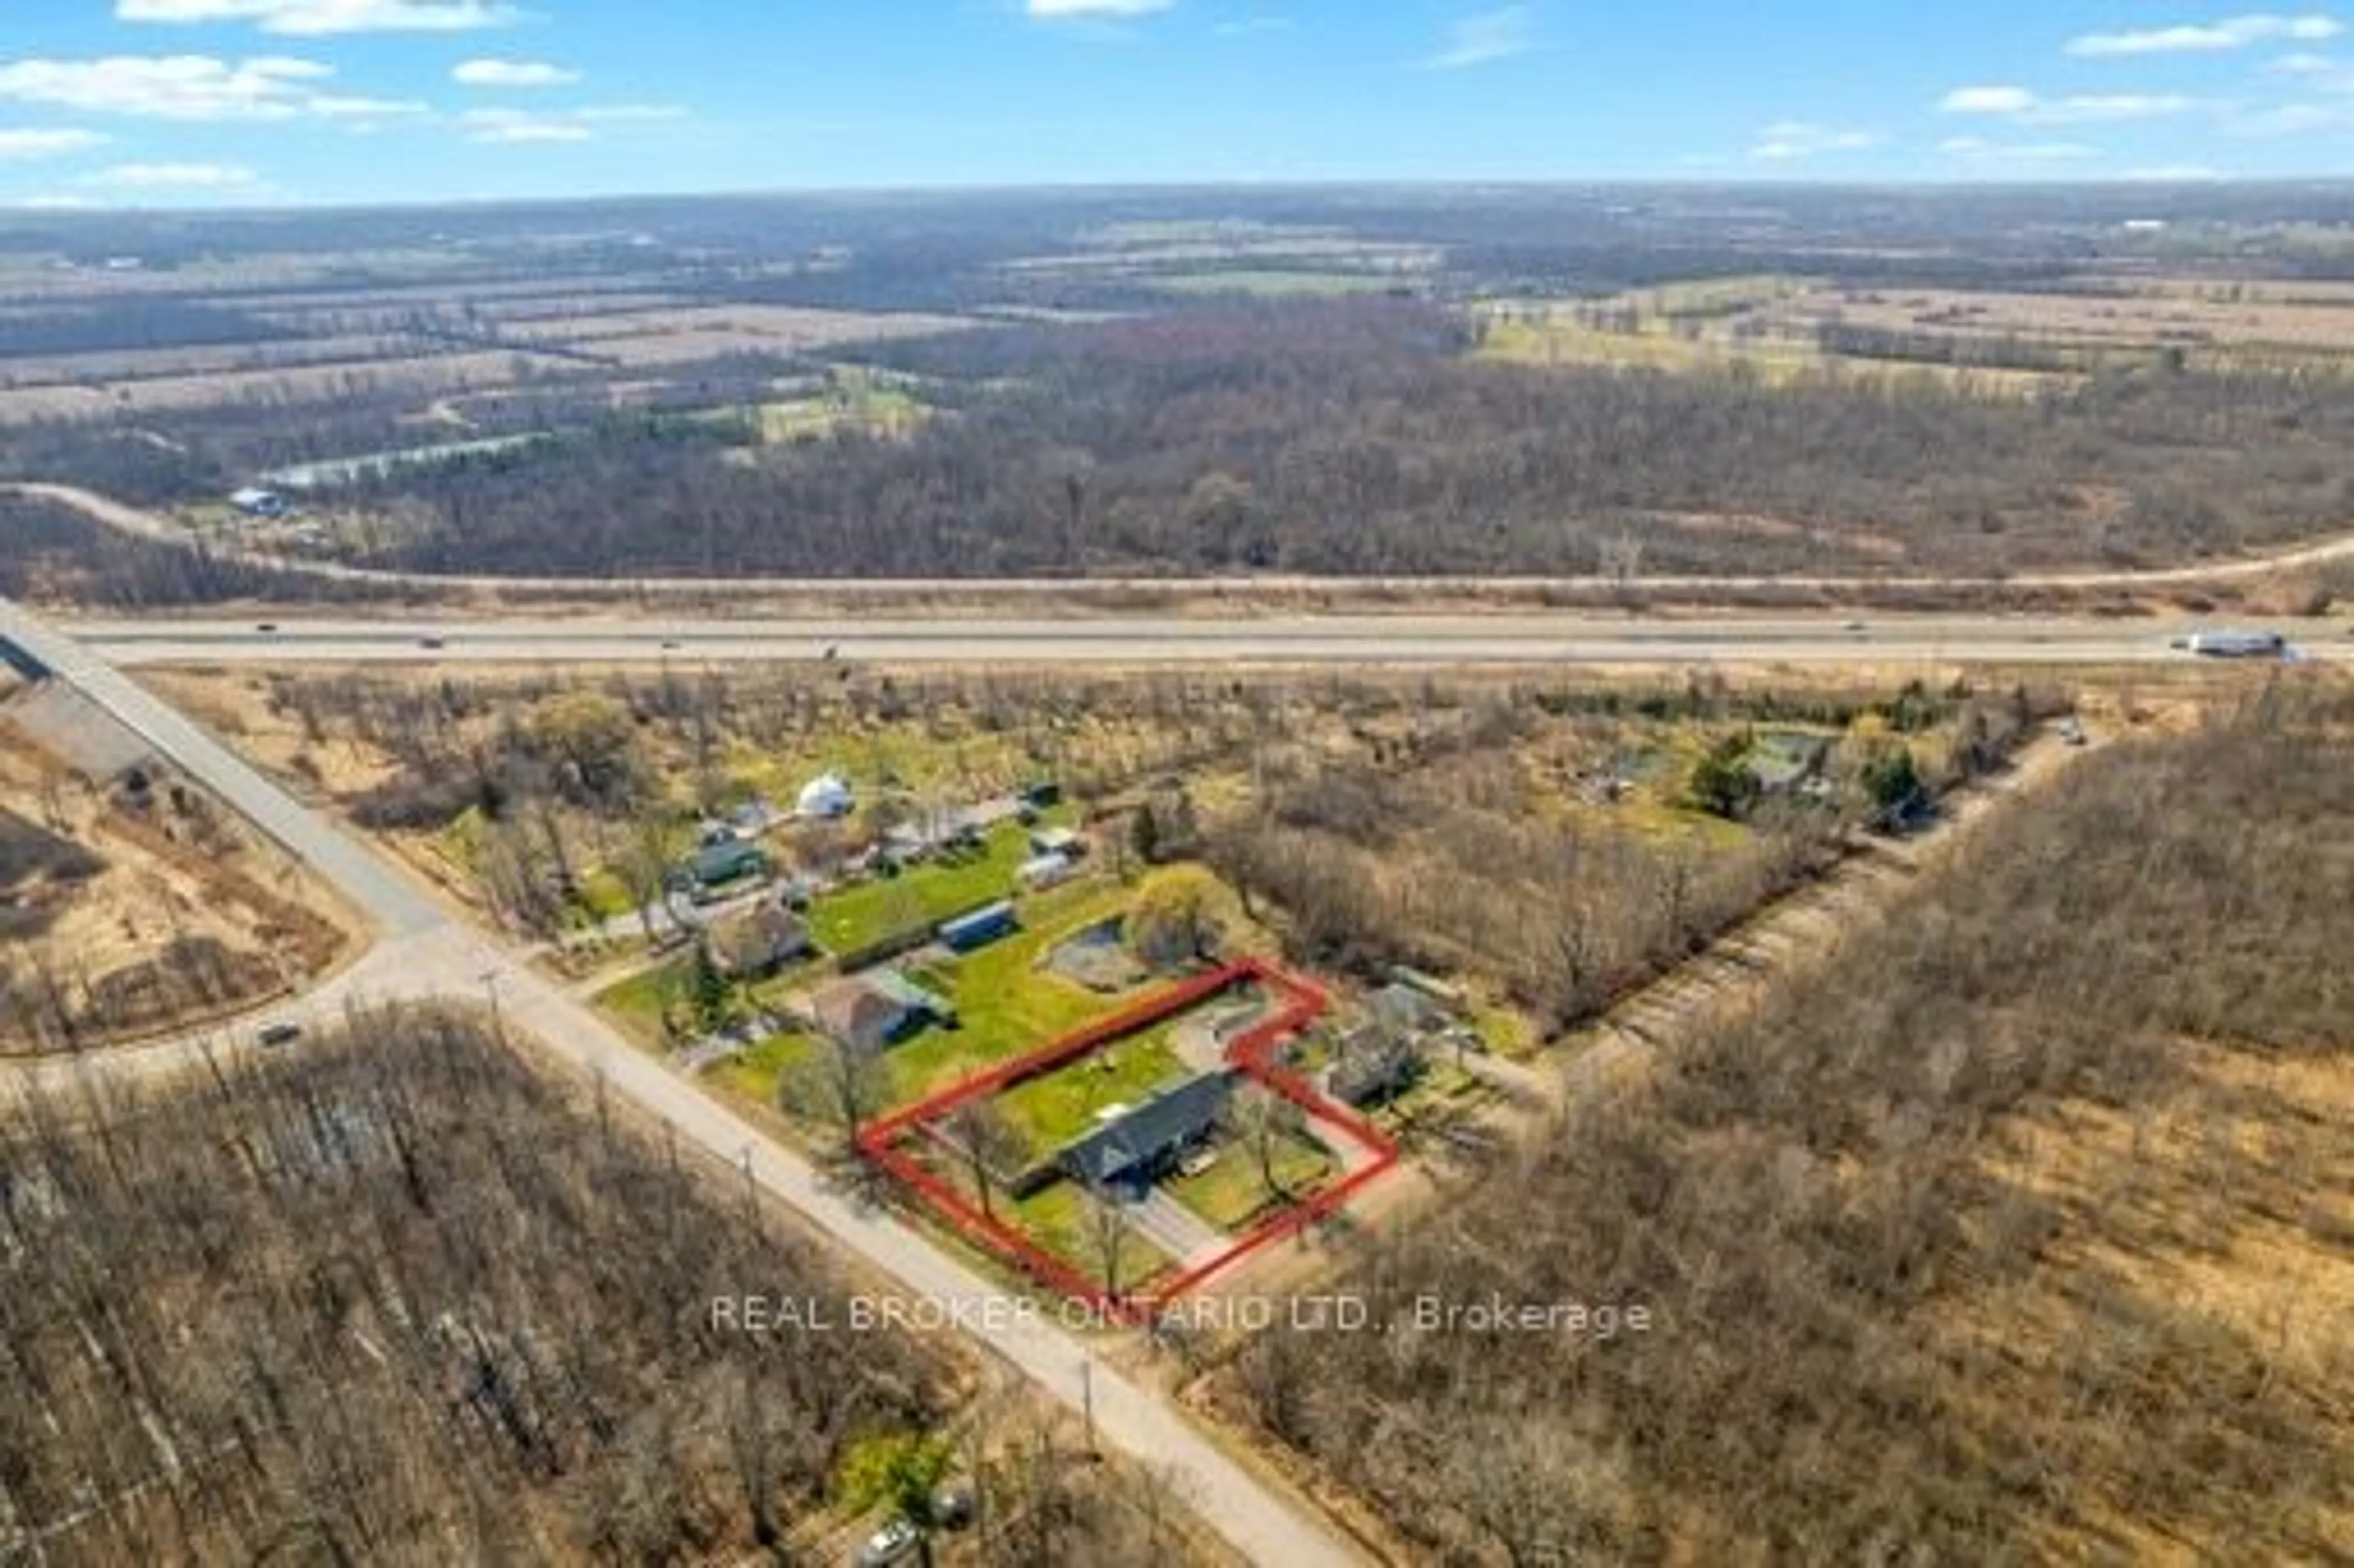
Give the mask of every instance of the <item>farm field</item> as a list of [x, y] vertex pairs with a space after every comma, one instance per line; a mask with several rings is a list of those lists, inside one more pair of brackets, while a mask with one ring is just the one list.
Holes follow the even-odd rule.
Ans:
[[2088, 276], [2028, 292], [1861, 287], [1793, 276], [1766, 276], [1667, 286], [1575, 302], [1494, 301], [1479, 304], [1479, 354], [1499, 362], [1555, 367], [1586, 365], [1651, 369], [1683, 375], [1739, 371], [1777, 385], [1809, 376], [1946, 387], [1971, 396], [2009, 397], [2062, 390], [2098, 371], [2152, 370], [2235, 372], [2315, 370], [2339, 373], [2354, 366], [2354, 301], [2331, 292], [2327, 283]]
[[[278, 473], [323, 475], [289, 526], [232, 524], [234, 538], [314, 561], [481, 575], [853, 576], [1971, 576], [2190, 564], [2323, 537], [2344, 522], [2331, 462], [2354, 420], [2343, 248], [2306, 207], [2257, 219], [2238, 198], [2203, 192], [2155, 228], [2132, 192], [1951, 192], [1881, 209], [1850, 193], [1655, 194], [1485, 190], [1417, 193], [1189, 193], [1150, 213], [1108, 193], [1032, 204], [713, 202], [701, 210], [590, 204], [540, 229], [504, 211], [303, 220], [286, 232], [226, 217], [183, 229], [132, 219], [96, 254], [38, 229], [0, 238], [0, 474], [75, 482], [220, 531], [226, 497]], [[395, 472], [355, 473], [353, 458], [419, 452]]]

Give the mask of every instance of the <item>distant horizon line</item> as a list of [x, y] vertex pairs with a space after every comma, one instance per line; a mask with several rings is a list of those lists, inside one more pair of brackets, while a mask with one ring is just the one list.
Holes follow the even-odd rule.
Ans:
[[2178, 177], [1975, 178], [1859, 179], [1689, 175], [1564, 177], [1394, 177], [1002, 182], [931, 185], [921, 183], [721, 188], [690, 191], [618, 191], [584, 195], [447, 196], [353, 202], [290, 200], [231, 204], [62, 204], [0, 200], [0, 218], [62, 221], [166, 217], [187, 218], [270, 217], [288, 215], [612, 207], [673, 202], [873, 200], [1389, 192], [1433, 194], [1454, 192], [1683, 192], [1952, 195], [1991, 193], [2354, 190], [2354, 172], [2323, 175], [2182, 175]]

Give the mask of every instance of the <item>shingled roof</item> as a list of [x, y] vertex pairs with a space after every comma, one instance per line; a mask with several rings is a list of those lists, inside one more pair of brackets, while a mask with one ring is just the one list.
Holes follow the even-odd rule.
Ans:
[[1235, 1086], [1233, 1074], [1222, 1071], [1204, 1075], [1166, 1090], [1066, 1147], [1057, 1160], [1073, 1178], [1099, 1187], [1130, 1179], [1140, 1170], [1168, 1157], [1209, 1131], [1221, 1116]]

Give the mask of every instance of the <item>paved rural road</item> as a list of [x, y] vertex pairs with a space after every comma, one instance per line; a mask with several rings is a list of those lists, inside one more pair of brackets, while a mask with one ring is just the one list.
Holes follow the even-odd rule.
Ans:
[[[1254, 577], [1110, 578], [822, 579], [740, 576], [719, 578], [647, 577], [603, 579], [423, 573], [350, 567], [246, 550], [232, 543], [207, 541], [215, 556], [324, 580], [442, 592], [456, 590], [702, 598], [817, 593], [845, 599], [981, 594], [1010, 599], [1066, 599], [1081, 588], [1095, 593], [1192, 591], [1236, 595], [1292, 591], [1359, 592], [1403, 597], [1491, 589], [1577, 592], [1628, 590], [1668, 595], [1774, 591], [1865, 594], [1877, 592], [2124, 589], [2238, 580], [2354, 558], [2354, 534], [2263, 555], [2174, 567], [2027, 573], [2004, 577], [1640, 575], [1634, 577]], [[21, 483], [3, 488], [58, 503], [117, 531], [186, 546], [189, 532], [173, 520], [83, 488], [56, 483]]]
[[[915, 1298], [969, 1323], [991, 1325], [981, 1341], [1066, 1406], [1079, 1407], [1091, 1387], [1095, 1425], [1103, 1442], [1168, 1472], [1204, 1521], [1254, 1563], [1310, 1568], [1365, 1561], [1308, 1507], [1246, 1469], [1159, 1395], [1095, 1357], [1082, 1341], [1050, 1320], [1023, 1315], [1014, 1298], [944, 1254], [885, 1212], [852, 1202], [828, 1186], [813, 1168], [631, 1045], [593, 1012], [493, 940], [462, 925], [371, 848], [306, 808], [149, 693], [6, 600], [0, 599], [0, 634], [106, 709], [300, 857], [383, 929], [386, 942], [313, 1007], [440, 998], [495, 999], [503, 1024], [729, 1163]], [[70, 1076], [118, 1060], [123, 1071], [163, 1077], [199, 1064], [208, 1043], [200, 1040], [43, 1070]], [[747, 1291], [760, 1292], [775, 1282], [746, 1281]]]
[[[638, 663], [842, 660], [904, 664], [1373, 663], [1671, 665], [1722, 663], [2120, 663], [2187, 660], [2170, 642], [2204, 623], [2085, 617], [1889, 617], [1850, 622], [1825, 616], [1636, 620], [1588, 615], [1319, 616], [1215, 620], [1129, 617], [1036, 619], [972, 618], [725, 620], [514, 618], [391, 621], [335, 619], [256, 620], [86, 619], [69, 623], [73, 636], [116, 664]], [[2285, 631], [2306, 655], [2338, 661], [2354, 656], [2344, 623], [2272, 620], [2262, 624]]]

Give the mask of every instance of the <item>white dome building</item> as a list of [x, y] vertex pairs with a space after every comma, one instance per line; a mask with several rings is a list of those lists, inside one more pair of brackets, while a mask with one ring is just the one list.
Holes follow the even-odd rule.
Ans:
[[804, 818], [832, 819], [846, 816], [855, 808], [854, 795], [850, 784], [837, 774], [828, 773], [811, 781], [801, 789], [798, 799], [798, 812]]

